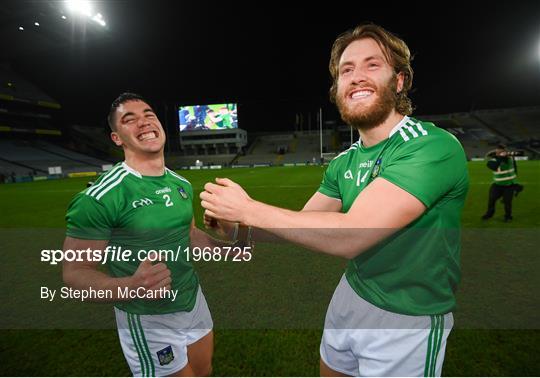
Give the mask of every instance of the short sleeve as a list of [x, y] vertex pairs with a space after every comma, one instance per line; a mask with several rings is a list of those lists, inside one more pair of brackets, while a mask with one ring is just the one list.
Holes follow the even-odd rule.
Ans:
[[79, 193], [73, 199], [68, 208], [66, 215], [67, 228], [66, 235], [74, 238], [96, 240], [109, 240], [113, 229], [113, 223], [103, 203], [83, 193]]
[[194, 194], [192, 184], [189, 182], [186, 183], [186, 189], [187, 187], [188, 195], [191, 197], [189, 198], [194, 198]]
[[341, 200], [341, 196], [339, 191], [339, 187], [337, 177], [337, 167], [331, 162], [324, 174], [323, 179], [318, 190], [318, 192], [330, 197]]
[[440, 198], [455, 187], [458, 183], [463, 182], [466, 186], [467, 176], [466, 158], [461, 144], [452, 135], [442, 132], [439, 134], [413, 139], [403, 143], [397, 148], [388, 164], [382, 171], [380, 176], [405, 190], [420, 200], [428, 209]]

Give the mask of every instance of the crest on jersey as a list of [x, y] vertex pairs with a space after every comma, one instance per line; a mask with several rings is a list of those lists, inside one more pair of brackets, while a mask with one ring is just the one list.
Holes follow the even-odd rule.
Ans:
[[371, 175], [372, 179], [376, 178], [379, 174], [380, 173], [380, 169], [382, 158], [379, 158], [376, 162]]
[[178, 187], [178, 191], [181, 196], [183, 199], [187, 199], [188, 197], [187, 193], [185, 191], [182, 187]]
[[165, 348], [157, 352], [158, 359], [161, 366], [169, 364], [170, 362], [174, 360], [174, 356], [173, 351], [171, 346], [170, 345]]

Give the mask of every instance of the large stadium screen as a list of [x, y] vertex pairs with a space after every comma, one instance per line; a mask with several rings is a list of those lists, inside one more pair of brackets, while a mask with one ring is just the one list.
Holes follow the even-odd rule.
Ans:
[[233, 103], [225, 103], [223, 104], [200, 105], [188, 106], [180, 106], [178, 110], [180, 131], [203, 130], [219, 130], [237, 128], [238, 126], [237, 111], [237, 104]]

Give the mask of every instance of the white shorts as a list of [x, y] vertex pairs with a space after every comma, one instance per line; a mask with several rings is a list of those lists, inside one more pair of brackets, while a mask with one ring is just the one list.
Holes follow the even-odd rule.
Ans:
[[199, 340], [211, 331], [213, 324], [207, 303], [200, 287], [199, 286], [195, 306], [191, 312], [180, 312], [158, 315], [143, 315], [131, 314], [115, 308], [115, 312], [118, 329], [119, 338], [124, 355], [134, 376], [163, 376], [170, 375], [184, 368], [188, 362], [187, 353], [187, 346]]
[[379, 308], [366, 301], [357, 295], [343, 276], [334, 293], [326, 315], [324, 330], [320, 348], [321, 359], [330, 369], [352, 376], [441, 376], [447, 338], [453, 325], [453, 313], [429, 316], [411, 316], [393, 313]]

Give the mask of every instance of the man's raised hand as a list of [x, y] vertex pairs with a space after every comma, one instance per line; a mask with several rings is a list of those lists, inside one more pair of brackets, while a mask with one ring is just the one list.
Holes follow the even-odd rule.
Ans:
[[247, 224], [247, 216], [249, 213], [249, 206], [254, 202], [240, 185], [227, 178], [216, 178], [216, 184], [212, 183], [207, 183], [204, 187], [205, 191], [200, 194], [201, 201], [201, 205], [205, 210], [205, 217], [232, 222], [237, 222]]

